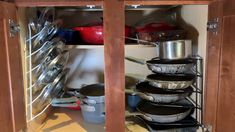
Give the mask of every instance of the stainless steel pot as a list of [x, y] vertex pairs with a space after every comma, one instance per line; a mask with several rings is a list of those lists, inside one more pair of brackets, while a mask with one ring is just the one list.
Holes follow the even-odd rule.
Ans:
[[141, 40], [139, 39], [126, 37], [127, 39], [134, 40], [141, 42], [148, 43], [156, 46], [156, 50], [159, 54], [159, 58], [161, 59], [172, 60], [176, 60], [190, 58], [192, 55], [192, 41], [190, 40], [173, 40], [169, 41], [155, 42], [150, 42], [145, 40]]
[[169, 41], [159, 42], [159, 57], [162, 59], [167, 59], [172, 60], [183, 59], [188, 58], [192, 56], [192, 41], [190, 40], [172, 40], [174, 41]]

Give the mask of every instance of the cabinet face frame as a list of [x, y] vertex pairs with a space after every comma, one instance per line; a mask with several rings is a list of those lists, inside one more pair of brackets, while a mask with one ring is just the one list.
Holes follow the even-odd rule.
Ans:
[[[116, 34], [117, 35], [120, 35], [119, 40], [115, 39], [108, 39], [107, 40], [108, 36], [113, 36], [114, 34], [109, 35], [109, 32], [114, 31], [116, 31], [117, 26], [114, 28], [108, 29], [108, 26], [112, 25], [111, 22], [115, 22], [114, 21], [110, 19], [114, 16], [112, 16], [108, 13], [104, 13], [106, 18], [105, 17], [104, 23], [106, 35], [105, 40], [105, 42], [110, 44], [105, 44], [106, 68], [106, 75], [108, 74], [109, 77], [106, 77], [106, 83], [108, 86], [108, 92], [109, 96], [105, 99], [109, 101], [109, 106], [105, 109], [110, 111], [109, 113], [111, 118], [107, 118], [106, 121], [107, 122], [106, 127], [108, 131], [118, 131], [117, 128], [125, 129], [124, 128], [123, 123], [124, 125], [124, 118], [123, 120], [124, 111], [123, 106], [124, 108], [124, 104], [122, 104], [124, 102], [124, 70], [124, 63], [123, 65], [124, 59], [124, 40], [121, 36], [123, 35], [124, 27], [124, 18], [122, 12], [123, 14], [123, 5], [127, 4], [128, 5], [134, 4], [149, 5], [175, 4], [207, 4], [210, 2], [206, 1], [186, 1], [179, 1], [159, 1], [161, 2], [151, 0], [149, 1], [124, 1], [122, 6], [118, 1], [118, 6], [117, 7], [121, 14], [116, 13], [116, 15], [120, 15], [121, 16], [119, 20], [120, 22], [119, 26], [122, 27]], [[106, 4], [106, 8], [107, 9], [103, 9], [107, 11], [112, 10], [113, 6], [107, 6], [112, 2], [108, 2], [108, 0], [102, 1], [91, 1], [93, 2], [87, 1], [83, 2], [74, 0], [65, 2], [64, 1], [55, 3], [56, 2], [46, 2], [44, 1], [32, 3], [30, 0], [26, 1], [22, 0], [21, 2], [16, 0], [16, 4], [20, 7], [25, 7], [46, 6], [84, 6], [89, 4], [100, 5]], [[116, 74], [115, 77], [120, 77], [118, 81], [121, 84], [116, 84], [115, 87], [119, 87], [117, 89], [113, 90], [111, 90], [111, 85], [115, 82], [113, 81], [117, 81], [116, 78], [112, 78], [110, 74], [111, 71], [120, 72], [120, 74]], [[112, 62], [117, 63], [118, 70], [115, 71], [114, 68], [109, 68], [111, 63]], [[119, 124], [109, 123], [114, 120], [113, 117], [120, 117], [118, 123]], [[218, 61], [218, 57], [215, 58], [215, 57], [209, 54], [208, 53], [207, 57], [216, 61]], [[215, 66], [214, 64], [208, 63], [207, 67], [213, 67], [218, 70], [219, 66]], [[111, 104], [116, 103], [118, 99], [121, 103], [121, 104], [120, 106], [115, 105], [115, 107], [112, 107]], [[113, 114], [112, 112], [113, 108], [115, 110], [121, 108], [120, 113], [118, 114], [114, 112]], [[211, 125], [216, 124], [209, 119], [209, 120], [205, 122]], [[112, 60], [114, 56], [119, 56], [119, 57], [118, 61], [114, 61]], [[212, 113], [212, 117], [216, 120], [216, 113]], [[207, 77], [213, 74], [212, 73], [212, 72], [207, 72]], [[216, 81], [211, 81], [213, 82], [207, 82], [206, 85], [214, 83]], [[212, 52], [213, 46], [212, 44], [212, 48], [209, 48], [208, 52]], [[115, 45], [114, 47], [111, 43], [119, 44], [121, 44], [119, 46]], [[217, 103], [218, 102], [214, 102], [208, 101], [210, 102], [206, 102], [206, 104], [213, 103]], [[217, 91], [212, 90], [214, 89], [209, 89], [216, 93], [213, 95], [217, 95]], [[218, 76], [212, 77], [216, 80], [218, 80]], [[206, 105], [205, 108], [208, 109], [213, 109], [211, 108], [210, 108]], [[208, 90], [205, 92], [209, 93], [212, 92]], [[220, 45], [219, 44], [219, 43], [215, 45], [216, 46]], [[205, 115], [205, 120], [207, 117], [207, 115]], [[116, 50], [112, 52], [114, 48]], [[115, 92], [113, 93], [111, 95], [111, 92]], [[116, 0], [113, 2], [117, 2]], [[117, 51], [118, 49], [121, 51]], [[24, 119], [22, 118], [22, 120], [26, 120]], [[210, 47], [210, 45], [207, 46]], [[210, 98], [209, 95], [208, 98]], [[19, 75], [21, 74], [20, 72]]]
[[0, 18], [0, 35], [1, 33], [0, 40], [1, 51], [0, 72], [0, 100], [1, 100], [0, 104], [1, 122], [0, 120], [1, 131], [8, 131], [13, 132], [22, 130], [26, 129], [25, 107], [24, 97], [23, 76], [22, 67], [21, 54], [21, 50], [19, 40], [19, 35], [17, 34], [13, 37], [10, 36], [10, 30], [9, 19], [17, 23], [17, 15], [16, 17], [17, 12], [15, 4], [11, 3], [5, 2], [0, 1], [0, 9], [1, 13]]

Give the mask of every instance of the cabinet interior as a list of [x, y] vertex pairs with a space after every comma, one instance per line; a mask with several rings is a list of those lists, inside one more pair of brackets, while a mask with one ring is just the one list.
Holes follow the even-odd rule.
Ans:
[[[201, 56], [204, 61], [204, 70], [205, 72], [207, 41], [207, 31], [206, 31], [208, 12], [208, 5], [183, 5], [181, 6], [147, 6], [144, 8], [127, 8], [125, 12], [125, 24], [133, 27], [139, 24], [150, 21], [157, 22], [165, 21], [176, 25], [181, 28], [185, 29], [187, 32], [187, 38], [193, 40], [193, 53]], [[67, 48], [70, 49], [70, 57], [66, 67], [70, 68], [68, 75], [67, 87], [74, 88], [80, 88], [83, 84], [104, 83], [104, 49], [102, 45], [88, 45], [81, 43], [67, 44]], [[98, 131], [96, 132], [104, 131], [104, 124], [90, 124], [83, 121], [80, 111], [75, 111], [64, 108], [54, 108], [54, 110], [42, 116], [42, 121], [28, 123], [29, 128], [33, 131], [41, 129], [47, 131], [59, 130], [60, 131], [75, 129], [82, 131]], [[90, 7], [80, 7], [76, 8], [64, 7], [55, 7], [55, 18], [60, 18], [63, 22], [62, 28], [72, 28], [77, 26], [81, 26], [96, 22], [102, 22], [102, 7], [97, 7], [90, 9]], [[25, 41], [28, 33], [27, 24], [31, 18], [35, 17], [35, 11], [40, 8], [35, 7], [33, 8], [18, 8], [19, 22], [21, 29], [21, 39], [20, 37], [21, 44], [25, 89], [26, 89], [27, 79], [27, 63], [25, 58], [26, 54], [26, 46]], [[154, 47], [138, 45], [135, 41], [125, 45], [125, 55], [132, 56], [143, 59], [150, 59], [157, 56], [157, 52]], [[139, 65], [125, 60], [125, 72], [130, 73], [146, 75], [151, 74], [145, 65]], [[27, 95], [27, 89], [25, 91], [25, 95]], [[129, 85], [128, 81], [125, 85]], [[171, 19], [175, 17], [175, 20]]]

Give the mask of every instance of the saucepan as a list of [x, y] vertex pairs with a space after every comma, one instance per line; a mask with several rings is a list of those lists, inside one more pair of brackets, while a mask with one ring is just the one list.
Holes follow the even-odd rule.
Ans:
[[170, 123], [182, 120], [183, 119], [189, 115], [193, 109], [189, 107], [177, 106], [166, 106], [155, 104], [157, 103], [142, 101], [144, 102], [139, 103], [138, 107], [137, 105], [137, 111], [139, 112], [135, 112], [129, 113], [131, 112], [126, 111], [126, 116], [136, 116], [138, 115], [144, 118], [145, 120], [153, 122], [166, 123]]
[[173, 60], [162, 60], [158, 58], [154, 58], [150, 60], [146, 60], [140, 59], [134, 57], [128, 56], [127, 56], [124, 58], [130, 61], [144, 65], [146, 64], [149, 70], [150, 70], [155, 73], [173, 74], [181, 74], [186, 73], [191, 71], [194, 65], [193, 61], [191, 59]]
[[134, 95], [138, 95], [142, 98], [149, 101], [159, 103], [172, 103], [178, 101], [187, 97], [193, 92], [193, 88], [191, 87], [186, 88], [181, 90], [169, 90], [158, 88], [155, 87], [149, 84], [149, 82], [141, 82], [137, 84], [135, 89], [131, 90], [126, 90], [126, 94], [127, 93]]
[[66, 93], [72, 96], [78, 97], [78, 98], [80, 101], [81, 105], [82, 115], [85, 121], [91, 123], [103, 123], [105, 120], [105, 105], [104, 88], [104, 84], [101, 84], [100, 83], [96, 84], [85, 85], [80, 89], [68, 89], [67, 88]]
[[146, 77], [138, 74], [128, 74], [126, 75], [134, 78], [138, 80], [144, 81], [148, 81], [150, 85], [151, 85], [157, 88], [168, 89], [183, 89], [187, 88], [192, 85], [195, 80], [195, 75], [191, 74], [151, 74]]
[[154, 45], [159, 47], [155, 49], [159, 52], [159, 58], [162, 59], [171, 60], [175, 60], [184, 59], [192, 57], [192, 41], [190, 40], [178, 40], [164, 41], [156, 42], [156, 43], [143, 40], [141, 40], [133, 38], [126, 37], [127, 39], [139, 41], [146, 42]]

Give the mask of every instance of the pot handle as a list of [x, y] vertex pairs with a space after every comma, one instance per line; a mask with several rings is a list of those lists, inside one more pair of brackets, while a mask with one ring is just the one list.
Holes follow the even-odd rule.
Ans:
[[78, 98], [76, 97], [71, 97], [69, 98], [55, 98], [52, 100], [52, 104], [55, 104], [62, 103], [60, 104], [65, 103], [77, 102], [78, 100]]
[[154, 97], [148, 95], [144, 93], [139, 92], [136, 94], [140, 96], [140, 97], [149, 101], [154, 101]]
[[91, 99], [84, 98], [80, 100], [83, 100], [81, 101], [87, 104], [96, 104], [97, 102], [96, 101]]
[[[157, 45], [159, 44], [157, 43], [148, 41], [135, 38], [128, 37], [124, 37], [127, 39], [136, 41], [146, 43], [148, 43], [156, 46]], [[139, 44], [141, 44], [140, 42]], [[143, 45], [145, 45], [144, 43]]]
[[77, 107], [79, 105], [76, 103], [68, 103], [60, 104], [54, 103], [56, 104], [52, 103], [51, 105], [55, 107]]
[[133, 90], [129, 89], [127, 89], [126, 88], [125, 93], [133, 95], [137, 95], [144, 99], [148, 100], [149, 101], [154, 101], [154, 98], [153, 97], [141, 92], [137, 92]]
[[84, 111], [93, 112], [95, 111], [95, 107], [93, 106], [91, 106], [83, 103], [80, 105]]
[[144, 65], [146, 64], [146, 60], [142, 59], [140, 59], [133, 57], [129, 56], [125, 56], [125, 59], [130, 61]]

